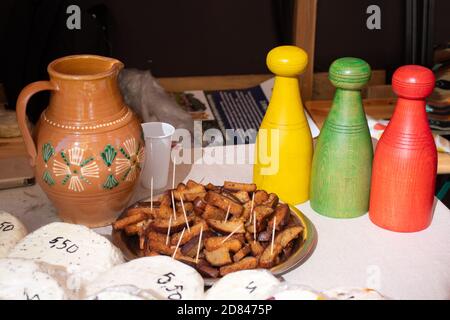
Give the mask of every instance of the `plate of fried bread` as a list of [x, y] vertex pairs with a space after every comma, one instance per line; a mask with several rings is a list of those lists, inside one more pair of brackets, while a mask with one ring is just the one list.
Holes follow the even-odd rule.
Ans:
[[279, 276], [297, 267], [308, 258], [313, 251], [317, 240], [317, 234], [312, 222], [296, 208], [281, 201], [276, 194], [257, 189], [255, 184], [226, 181], [220, 186], [209, 184], [205, 185], [189, 180], [186, 184], [180, 183], [176, 188], [168, 190], [153, 199], [142, 200], [127, 208], [113, 224], [112, 238], [115, 245], [119, 247], [129, 260], [145, 256], [166, 255], [195, 268], [204, 278], [206, 284], [212, 284], [215, 280], [232, 272], [243, 270], [262, 268], [270, 270], [274, 275]]

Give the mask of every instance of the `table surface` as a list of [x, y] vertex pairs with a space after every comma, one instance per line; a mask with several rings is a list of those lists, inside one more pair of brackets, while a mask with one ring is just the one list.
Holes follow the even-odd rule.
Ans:
[[[341, 286], [350, 287], [371, 287], [377, 289], [385, 295], [395, 299], [450, 299], [450, 210], [436, 199], [433, 220], [431, 226], [422, 232], [406, 234], [390, 232], [382, 229], [371, 223], [367, 215], [355, 219], [339, 220], [320, 216], [312, 210], [308, 202], [297, 206], [314, 224], [318, 233], [318, 242], [314, 252], [306, 262], [284, 276], [288, 282], [307, 285], [317, 290], [323, 290]], [[209, 182], [220, 185], [226, 180], [250, 182], [252, 177], [253, 146], [235, 146], [219, 147], [202, 149], [204, 154], [214, 155], [218, 158], [208, 157], [210, 163], [213, 158], [219, 163], [206, 164], [205, 157], [199, 158], [193, 165], [181, 164], [176, 167], [176, 183], [192, 179], [205, 183]], [[0, 191], [0, 208], [16, 215], [32, 231], [45, 224], [59, 220], [56, 211], [40, 188], [36, 186]], [[220, 154], [229, 156], [232, 152], [245, 155], [239, 164], [224, 164]], [[149, 197], [151, 192], [139, 186], [134, 194], [133, 201]], [[109, 237], [111, 232], [111, 226], [95, 229], [99, 233]]]

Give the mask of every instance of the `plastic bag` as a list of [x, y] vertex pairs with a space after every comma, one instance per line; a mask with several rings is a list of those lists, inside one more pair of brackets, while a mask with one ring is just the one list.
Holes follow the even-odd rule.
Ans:
[[169, 123], [176, 128], [183, 128], [188, 130], [193, 134], [193, 120], [190, 114], [178, 106], [175, 100], [166, 93], [165, 91], [156, 81], [149, 70], [127, 69], [123, 69], [119, 76], [119, 84], [121, 91], [126, 103], [142, 118], [144, 122], [152, 122], [156, 121]]

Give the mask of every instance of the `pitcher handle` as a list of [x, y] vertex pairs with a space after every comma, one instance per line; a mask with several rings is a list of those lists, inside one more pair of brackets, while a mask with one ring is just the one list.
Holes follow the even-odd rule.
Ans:
[[21, 92], [18, 97], [16, 107], [16, 115], [20, 131], [21, 131], [27, 152], [30, 158], [30, 163], [32, 167], [34, 167], [37, 154], [36, 146], [32, 138], [31, 134], [27, 125], [26, 116], [26, 110], [27, 104], [32, 95], [38, 92], [46, 90], [58, 90], [56, 85], [49, 81], [38, 81], [30, 84], [23, 88]]

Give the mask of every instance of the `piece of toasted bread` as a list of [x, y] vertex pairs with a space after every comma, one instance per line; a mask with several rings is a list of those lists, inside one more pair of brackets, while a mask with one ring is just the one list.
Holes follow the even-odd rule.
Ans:
[[[290, 215], [290, 210], [288, 205], [286, 204], [280, 204], [275, 208], [275, 212], [268, 222], [268, 230], [271, 231], [275, 226], [275, 230], [279, 230], [286, 225], [289, 219]], [[275, 225], [274, 227], [274, 223], [276, 223]]]
[[264, 202], [268, 200], [269, 196], [267, 192], [263, 190], [257, 190], [254, 194], [254, 201], [255, 205], [260, 205], [264, 203]]
[[213, 219], [210, 219], [206, 220], [209, 226], [214, 230], [223, 234], [236, 233], [245, 233], [245, 230], [244, 223], [240, 220], [231, 221], [231, 220], [226, 221]]
[[172, 245], [176, 245], [178, 242], [180, 240], [180, 245], [183, 245], [189, 241], [194, 237], [195, 237], [201, 233], [202, 227], [204, 232], [208, 230], [209, 227], [208, 227], [207, 223], [203, 220], [201, 220], [201, 221], [195, 224], [191, 227], [190, 226], [190, 230], [185, 230], [183, 237], [181, 240], [180, 239], [181, 235], [181, 232], [180, 232], [173, 234], [170, 241]]
[[287, 228], [279, 233], [275, 238], [275, 243], [276, 243], [280, 244], [283, 248], [287, 246], [290, 242], [300, 236], [301, 232], [303, 231], [303, 227], [301, 226], [295, 226]]
[[243, 208], [241, 204], [237, 202], [232, 200], [231, 198], [218, 193], [213, 191], [208, 191], [205, 197], [205, 201], [209, 203], [210, 204], [222, 209], [222, 210], [227, 211], [229, 206], [231, 210], [229, 210], [232, 215], [239, 216], [242, 214]]
[[202, 217], [207, 220], [210, 219], [219, 220], [223, 220], [225, 219], [226, 213], [225, 211], [210, 204], [206, 204]]
[[241, 203], [242, 204], [243, 204], [251, 200], [249, 195], [248, 192], [244, 191], [237, 191], [232, 193]]
[[250, 183], [240, 183], [228, 181], [225, 181], [223, 187], [228, 190], [235, 191], [241, 191], [252, 192], [256, 191], [256, 184]]
[[258, 262], [256, 258], [254, 257], [246, 257], [241, 260], [232, 264], [224, 266], [223, 266], [219, 269], [221, 277], [222, 276], [224, 276], [232, 272], [234, 272], [242, 270], [254, 269], [258, 266]]
[[233, 261], [236, 262], [240, 261], [241, 260], [249, 254], [251, 253], [251, 249], [250, 245], [247, 244], [244, 246], [238, 251], [233, 255]]
[[227, 248], [223, 246], [216, 249], [212, 251], [204, 250], [205, 257], [208, 262], [213, 266], [223, 266], [232, 263], [232, 262], [228, 248]]
[[147, 219], [147, 215], [143, 212], [139, 212], [139, 213], [124, 217], [124, 218], [117, 220], [113, 223], [113, 227], [115, 230], [119, 230], [123, 229], [127, 226], [130, 225], [135, 224], [144, 220]]
[[[177, 215], [177, 219], [172, 219], [172, 222], [170, 226], [170, 234], [171, 234], [182, 231], [186, 226], [186, 222], [190, 225], [193, 223], [195, 215], [191, 215], [187, 216], [187, 222], [186, 221], [184, 215]], [[149, 226], [150, 229], [164, 234], [168, 232], [169, 226], [170, 218], [167, 218], [163, 219], [155, 219]]]
[[240, 250], [242, 246], [242, 243], [238, 240], [234, 238], [231, 237], [225, 241], [226, 237], [211, 237], [207, 239], [206, 239], [204, 244], [206, 249], [206, 250], [211, 251], [215, 250], [221, 247], [226, 247], [229, 251], [234, 252], [236, 252]]

